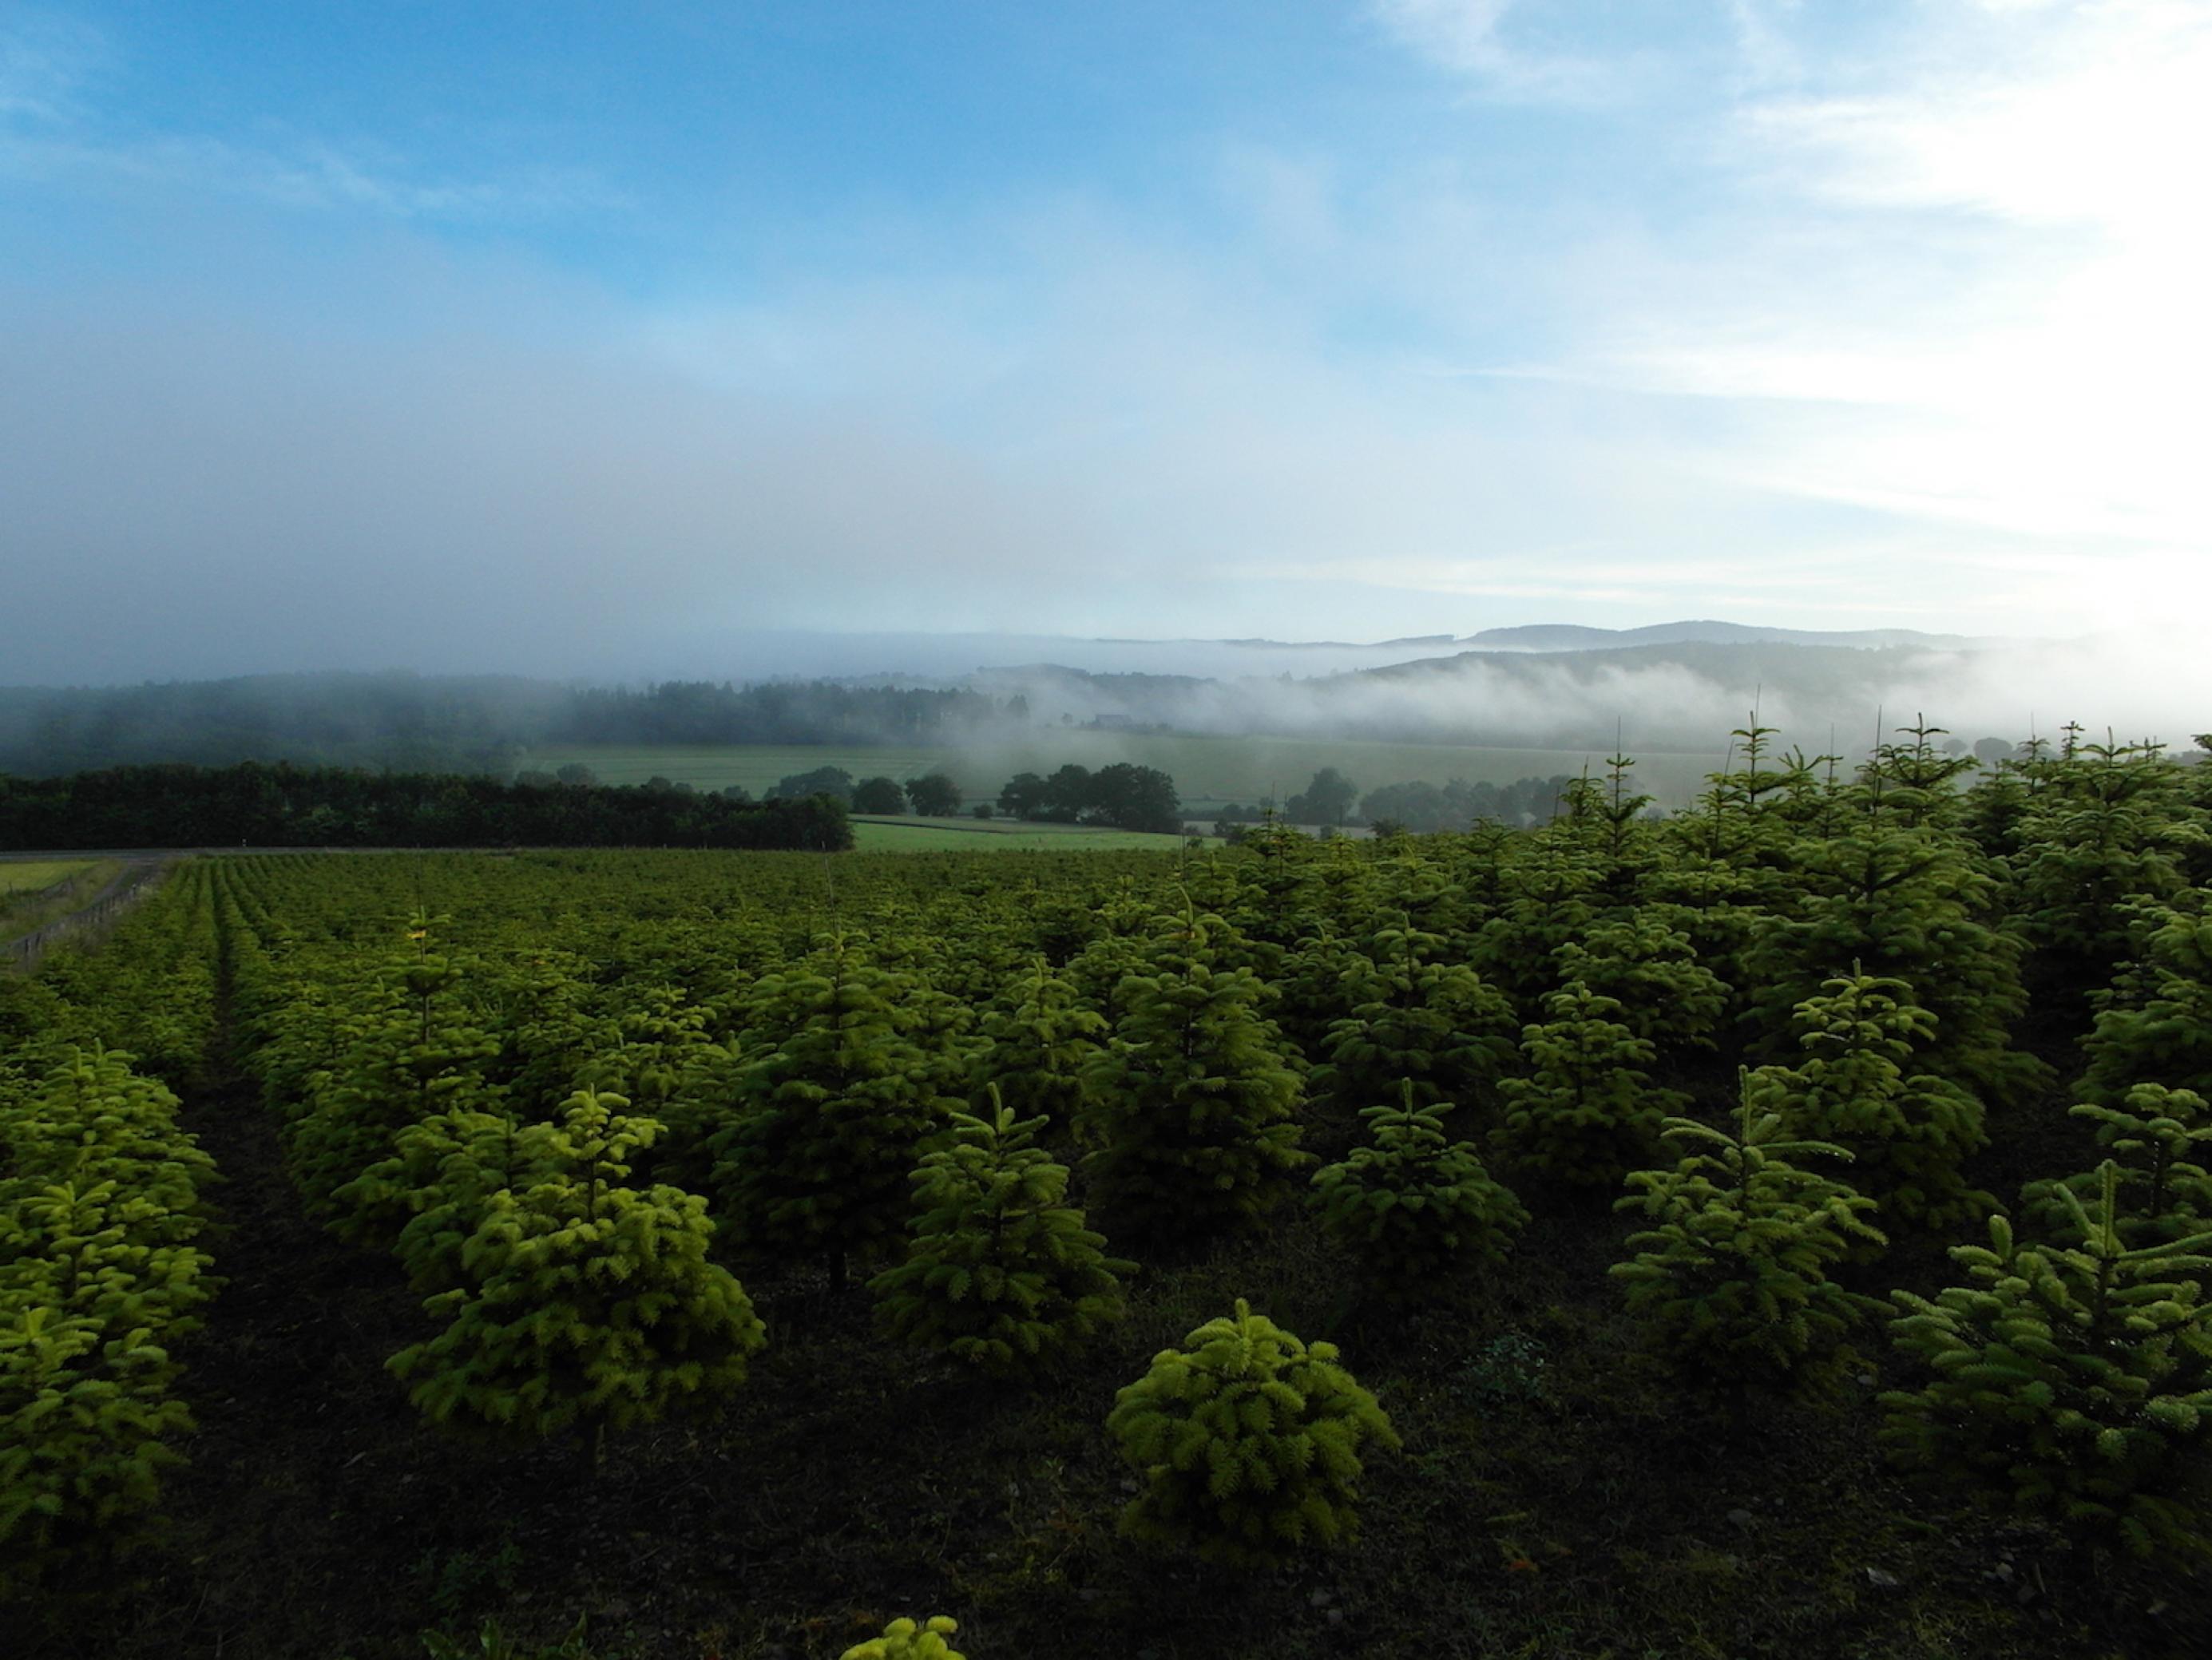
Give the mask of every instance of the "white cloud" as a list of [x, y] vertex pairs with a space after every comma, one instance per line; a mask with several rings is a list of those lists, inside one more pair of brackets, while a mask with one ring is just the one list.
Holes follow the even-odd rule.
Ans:
[[1792, 83], [1802, 79], [1805, 72], [1802, 58], [1783, 21], [1784, 15], [1797, 12], [1800, 0], [1727, 0], [1727, 9], [1735, 34], [1745, 82], [1753, 88]]
[[1931, 8], [1917, 15], [1918, 31], [1875, 65], [1851, 64], [1852, 89], [1755, 98], [1735, 112], [1723, 161], [1741, 181], [1738, 199], [1704, 234], [1680, 233], [1666, 258], [1634, 263], [1558, 372], [1580, 380], [1711, 400], [1723, 436], [1682, 450], [1683, 464], [1741, 486], [1857, 508], [1957, 536], [1956, 566], [1970, 569], [1975, 534], [2003, 537], [2014, 572], [1994, 602], [2118, 626], [2165, 609], [2175, 580], [2212, 562], [2212, 506], [2200, 488], [2203, 397], [2212, 380], [2212, 332], [2201, 280], [2212, 258], [2212, 227], [2200, 211], [2202, 158], [2212, 151], [2212, 9], [2117, 0], [2113, 3]]
[[1370, 0], [1370, 14], [1398, 44], [1443, 70], [1467, 78], [1490, 94], [1505, 98], [1578, 104], [1602, 101], [1617, 94], [1620, 82], [1619, 67], [1584, 56], [1528, 50], [1507, 40], [1503, 25], [1517, 0]]

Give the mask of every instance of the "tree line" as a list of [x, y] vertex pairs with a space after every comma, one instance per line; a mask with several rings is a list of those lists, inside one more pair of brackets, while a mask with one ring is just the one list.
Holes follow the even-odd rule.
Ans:
[[1230, 802], [1218, 812], [1214, 833], [1231, 842], [1240, 839], [1246, 827], [1274, 819], [1290, 824], [1322, 827], [1371, 826], [1380, 833], [1461, 831], [1485, 820], [1521, 828], [1547, 823], [1565, 811], [1576, 780], [1565, 775], [1524, 777], [1505, 784], [1453, 779], [1440, 787], [1426, 781], [1408, 781], [1365, 791], [1334, 766], [1319, 769], [1307, 786], [1279, 804], [1271, 796], [1252, 805]]
[[177, 765], [130, 767], [38, 780], [0, 775], [0, 848], [230, 846], [343, 847], [659, 846], [835, 851], [853, 845], [845, 805], [833, 795], [752, 803], [694, 792], [573, 783], [550, 788], [455, 775], [372, 773], [340, 768], [246, 763], [218, 769]]
[[[1171, 776], [1163, 769], [1117, 762], [1095, 770], [1076, 763], [1063, 764], [1047, 775], [1024, 771], [1006, 781], [994, 801], [975, 802], [970, 810], [981, 818], [1000, 813], [1027, 821], [1091, 824], [1123, 830], [1173, 834], [1182, 830], [1180, 796]], [[817, 794], [832, 795], [857, 812], [878, 815], [915, 814], [942, 817], [958, 814], [966, 799], [959, 781], [939, 769], [902, 782], [884, 775], [856, 781], [845, 769], [827, 766], [783, 777], [769, 793], [769, 800], [796, 799]]]

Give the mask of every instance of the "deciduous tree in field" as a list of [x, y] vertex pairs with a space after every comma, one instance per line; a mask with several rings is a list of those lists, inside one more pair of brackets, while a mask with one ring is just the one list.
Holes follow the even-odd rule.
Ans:
[[947, 774], [938, 770], [908, 781], [904, 787], [906, 795], [915, 813], [924, 816], [944, 817], [957, 815], [961, 809], [962, 794], [959, 784]]
[[1024, 772], [1016, 775], [1003, 786], [997, 799], [998, 809], [1012, 817], [1028, 819], [1041, 816], [1049, 794], [1046, 781], [1041, 775], [1032, 772]]
[[862, 780], [853, 787], [850, 805], [854, 812], [891, 816], [902, 815], [907, 810], [907, 792], [898, 781], [887, 776], [878, 775]]
[[767, 800], [799, 800], [816, 794], [828, 795], [850, 805], [855, 784], [850, 774], [839, 767], [823, 766], [805, 773], [784, 776], [769, 791]]
[[1340, 825], [1345, 821], [1359, 796], [1358, 787], [1333, 766], [1322, 768], [1314, 775], [1304, 790], [1291, 797], [1285, 807], [1285, 818], [1295, 824]]

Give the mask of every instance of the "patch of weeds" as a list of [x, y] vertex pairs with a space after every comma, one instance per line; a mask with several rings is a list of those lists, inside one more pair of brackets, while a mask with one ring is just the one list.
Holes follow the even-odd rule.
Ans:
[[415, 1562], [411, 1571], [422, 1600], [441, 1620], [450, 1620], [482, 1599], [487, 1592], [510, 1593], [525, 1556], [520, 1548], [510, 1539], [489, 1554], [470, 1549], [427, 1552]]
[[1454, 1375], [1453, 1388], [1461, 1399], [1479, 1406], [1493, 1407], [1510, 1403], [1529, 1404], [1547, 1397], [1549, 1355], [1544, 1344], [1525, 1333], [1511, 1330], [1484, 1343]]
[[439, 1632], [425, 1632], [421, 1635], [429, 1660], [593, 1660], [584, 1643], [586, 1619], [582, 1615], [565, 1637], [551, 1644], [527, 1645], [507, 1637], [496, 1619], [486, 1619], [472, 1642], [467, 1638], [453, 1638]]

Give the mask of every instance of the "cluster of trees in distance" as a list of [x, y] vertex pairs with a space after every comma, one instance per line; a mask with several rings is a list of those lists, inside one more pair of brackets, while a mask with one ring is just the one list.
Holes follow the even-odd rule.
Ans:
[[1307, 787], [1279, 805], [1265, 800], [1250, 806], [1230, 802], [1217, 816], [1216, 834], [1234, 841], [1242, 827], [1274, 818], [1289, 824], [1324, 827], [1364, 826], [1420, 833], [1465, 830], [1475, 823], [1487, 821], [1522, 827], [1547, 822], [1559, 814], [1574, 779], [1566, 775], [1524, 777], [1505, 784], [1453, 779], [1440, 787], [1426, 781], [1407, 781], [1365, 792], [1334, 766], [1317, 770]]
[[[1118, 762], [1094, 770], [1077, 763], [1062, 764], [1048, 776], [1028, 771], [1017, 774], [1000, 788], [995, 801], [976, 802], [972, 810], [980, 817], [999, 812], [1026, 821], [1091, 824], [1117, 829], [1174, 834], [1182, 830], [1180, 797], [1173, 778], [1163, 769]], [[856, 781], [843, 769], [828, 766], [781, 778], [769, 792], [770, 800], [793, 800], [819, 794], [834, 797], [857, 812], [884, 816], [911, 812], [923, 816], [950, 817], [961, 812], [965, 799], [961, 785], [947, 773], [936, 771], [902, 781], [882, 775]]]
[[1077, 763], [1063, 764], [1047, 777], [1032, 772], [1018, 773], [1002, 787], [996, 803], [999, 810], [1016, 818], [1033, 821], [1096, 824], [1125, 830], [1174, 833], [1181, 829], [1181, 800], [1172, 778], [1162, 769], [1118, 762], [1094, 771]]
[[249, 763], [225, 769], [169, 766], [132, 767], [45, 780], [0, 775], [0, 849], [216, 846], [349, 847], [652, 846], [834, 851], [853, 845], [844, 803], [818, 794], [757, 804], [671, 787], [600, 787], [582, 781], [545, 787], [453, 775], [390, 774]]

